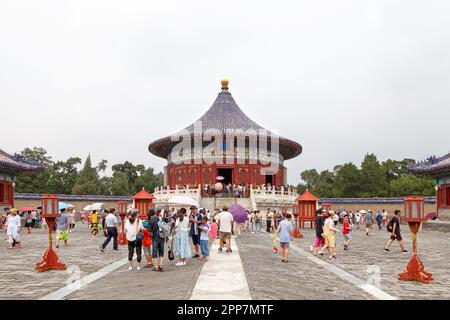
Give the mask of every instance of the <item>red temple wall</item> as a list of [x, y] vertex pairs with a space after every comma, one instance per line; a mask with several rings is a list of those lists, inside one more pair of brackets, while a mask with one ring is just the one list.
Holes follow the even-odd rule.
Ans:
[[[257, 164], [225, 164], [221, 165], [213, 164], [170, 164], [166, 166], [167, 176], [167, 182], [171, 189], [175, 188], [176, 184], [180, 187], [188, 184], [190, 188], [197, 188], [200, 183], [200, 185], [209, 184], [213, 184], [216, 182], [215, 178], [218, 174], [218, 169], [226, 168], [233, 169], [232, 184], [246, 184], [261, 185], [266, 183], [265, 175], [261, 174], [260, 169], [266, 167], [270, 167]], [[283, 166], [279, 166], [278, 170], [273, 176], [273, 185], [283, 185], [284, 180], [284, 175], [286, 171]]]

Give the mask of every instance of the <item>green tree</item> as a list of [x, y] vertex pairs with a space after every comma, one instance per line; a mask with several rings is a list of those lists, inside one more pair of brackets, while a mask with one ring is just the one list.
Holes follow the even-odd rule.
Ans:
[[83, 168], [79, 173], [78, 177], [74, 185], [72, 190], [72, 194], [87, 195], [91, 194], [93, 195], [100, 194], [101, 190], [99, 184], [99, 176], [96, 168], [92, 167], [91, 157], [89, 155], [86, 160]]
[[335, 192], [334, 191], [334, 183], [335, 175], [334, 173], [329, 171], [330, 170], [325, 170], [320, 173], [320, 174], [317, 182], [313, 190], [312, 190], [315, 195], [319, 197], [334, 197]]
[[137, 178], [145, 172], [145, 166], [141, 164], [137, 165], [132, 165], [134, 164], [128, 161], [123, 162], [125, 163], [114, 164], [112, 167], [113, 172], [121, 172], [125, 174], [126, 174], [130, 191], [133, 192], [137, 190], [136, 184]]
[[366, 155], [361, 165], [360, 175], [360, 197], [381, 197], [389, 195], [389, 184], [387, 183], [385, 175], [377, 158], [375, 154], [366, 154]]
[[26, 148], [20, 152], [20, 155], [30, 160], [36, 161], [42, 164], [44, 168], [42, 171], [29, 173], [24, 172], [20, 173], [16, 177], [16, 192], [23, 193], [43, 193], [47, 192], [47, 181], [49, 181], [51, 176], [51, 168], [53, 164], [52, 158], [48, 155], [46, 150], [44, 148], [35, 147], [31, 148]]
[[302, 183], [300, 183], [296, 186], [296, 190], [298, 194], [302, 194], [304, 192], [308, 189], [306, 185]]
[[154, 174], [154, 169], [150, 167], [149, 167], [137, 178], [134, 186], [133, 193], [135, 193], [142, 189], [143, 186], [148, 192], [154, 192], [155, 188], [163, 185], [164, 181], [164, 176], [161, 172], [157, 174]]
[[119, 196], [126, 196], [130, 195], [130, 192], [128, 178], [126, 174], [122, 172], [119, 171], [115, 171], [112, 178], [111, 183], [111, 189], [112, 195]]
[[350, 162], [340, 166], [336, 173], [334, 181], [334, 189], [336, 197], [358, 197], [360, 191], [360, 187], [361, 177], [360, 171], [354, 164]]
[[311, 190], [312, 190], [316, 187], [319, 180], [320, 176], [316, 169], [310, 169], [302, 172], [300, 176], [303, 181], [304, 181], [307, 188]]
[[391, 196], [399, 197], [403, 197], [409, 195], [435, 196], [435, 190], [435, 182], [433, 178], [423, 177], [418, 177], [411, 174], [407, 174], [391, 182], [390, 187], [391, 192]]
[[77, 165], [81, 164], [81, 159], [77, 157], [72, 157], [65, 161], [58, 161], [49, 168], [50, 176], [48, 181], [46, 181], [46, 192], [51, 193], [67, 194], [71, 194], [74, 185], [78, 177], [78, 172]]

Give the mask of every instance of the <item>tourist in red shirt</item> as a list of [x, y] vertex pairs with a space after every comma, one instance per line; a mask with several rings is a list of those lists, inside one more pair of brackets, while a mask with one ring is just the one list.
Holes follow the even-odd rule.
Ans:
[[148, 228], [148, 221], [150, 218], [146, 221], [143, 222], [144, 229], [142, 230], [143, 234], [142, 245], [145, 257], [147, 261], [147, 266], [152, 267], [153, 265], [151, 254], [151, 250], [152, 242], [150, 235], [147, 228]]
[[343, 230], [342, 232], [345, 240], [344, 245], [344, 250], [348, 250], [350, 248], [348, 247], [352, 240], [350, 233], [351, 231], [351, 226], [349, 220], [348, 215], [345, 215], [344, 218], [343, 226]]

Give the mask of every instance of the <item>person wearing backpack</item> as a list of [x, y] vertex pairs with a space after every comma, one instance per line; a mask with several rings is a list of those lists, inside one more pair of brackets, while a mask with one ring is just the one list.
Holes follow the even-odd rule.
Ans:
[[409, 251], [405, 249], [403, 241], [400, 230], [400, 223], [399, 218], [401, 211], [399, 210], [395, 210], [394, 215], [387, 225], [387, 231], [390, 232], [390, 238], [388, 241], [384, 250], [389, 252], [390, 250], [390, 245], [396, 240], [398, 241], [402, 252], [407, 252]]
[[143, 227], [142, 221], [138, 217], [138, 209], [132, 209], [129, 213], [126, 221], [124, 227], [128, 244], [128, 270], [131, 271], [132, 269], [132, 262], [134, 254], [134, 251], [136, 251], [138, 265], [137, 268], [138, 271], [141, 270], [141, 266], [140, 266], [142, 254], [142, 241], [143, 235], [142, 231]]
[[[163, 220], [160, 216], [161, 210], [150, 209], [151, 213], [150, 212], [151, 217], [152, 217], [148, 223], [148, 230], [151, 235], [152, 239], [152, 251], [153, 267], [153, 271], [158, 271], [163, 272], [163, 263], [165, 240], [166, 240], [165, 236], [162, 231], [163, 224], [160, 222], [164, 222], [164, 227], [169, 224]], [[170, 224], [169, 226], [169, 232], [170, 230]]]

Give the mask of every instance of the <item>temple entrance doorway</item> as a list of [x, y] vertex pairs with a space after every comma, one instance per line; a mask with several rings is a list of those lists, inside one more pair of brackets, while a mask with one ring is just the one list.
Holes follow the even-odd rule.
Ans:
[[266, 175], [265, 178], [265, 182], [266, 186], [271, 185], [273, 185], [273, 175]]
[[224, 178], [225, 179], [221, 181], [224, 186], [230, 183], [233, 184], [233, 169], [229, 168], [219, 168], [218, 171], [218, 176], [223, 176]]

